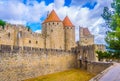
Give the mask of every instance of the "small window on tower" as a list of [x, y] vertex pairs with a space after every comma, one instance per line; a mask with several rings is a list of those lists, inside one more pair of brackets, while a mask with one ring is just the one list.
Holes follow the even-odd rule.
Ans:
[[22, 36], [22, 31], [19, 31], [18, 36], [18, 38], [21, 38]]
[[53, 24], [54, 26], [54, 21]]
[[29, 43], [31, 43], [31, 40], [29, 40]]
[[8, 33], [8, 37], [10, 38], [10, 33]]
[[38, 44], [38, 41], [36, 41], [36, 44]]
[[52, 28], [51, 31], [52, 32], [53, 32]]

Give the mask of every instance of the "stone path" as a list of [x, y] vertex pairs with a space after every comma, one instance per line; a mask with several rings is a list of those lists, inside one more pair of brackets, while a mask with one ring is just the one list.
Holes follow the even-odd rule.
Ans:
[[109, 71], [105, 73], [98, 81], [120, 81], [120, 64], [118, 63], [114, 63], [113, 67], [108, 70]]

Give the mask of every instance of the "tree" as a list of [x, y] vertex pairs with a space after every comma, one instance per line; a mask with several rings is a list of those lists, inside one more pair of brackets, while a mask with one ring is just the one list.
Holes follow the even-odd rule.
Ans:
[[103, 52], [101, 51], [96, 51], [96, 52], [98, 55], [98, 60], [101, 61], [104, 57]]
[[105, 52], [101, 51], [96, 51], [96, 52], [98, 55], [99, 62], [100, 61], [104, 59], [108, 60], [107, 59], [109, 60], [110, 59], [112, 58], [112, 54], [110, 52], [104, 51]]
[[107, 43], [107, 45], [110, 50], [109, 51], [114, 54], [113, 56], [118, 59], [119, 57], [120, 59], [120, 0], [113, 0], [113, 4], [112, 2], [111, 6], [113, 10], [112, 12], [108, 7], [104, 7], [103, 14], [101, 15], [105, 21], [106, 25], [107, 28], [108, 26], [109, 30], [107, 32], [107, 34], [105, 40]]
[[103, 14], [101, 15], [105, 21], [106, 26], [110, 27], [111, 17], [112, 13], [111, 15], [111, 12], [108, 7], [104, 7]]
[[0, 26], [2, 26], [3, 30], [6, 23], [5, 21], [1, 20], [0, 21]]

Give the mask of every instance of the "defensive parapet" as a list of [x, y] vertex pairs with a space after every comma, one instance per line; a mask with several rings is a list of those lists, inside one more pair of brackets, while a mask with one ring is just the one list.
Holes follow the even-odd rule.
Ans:
[[5, 45], [0, 45], [0, 52], [3, 53], [16, 53], [27, 52], [31, 53], [35, 52], [38, 53], [42, 51], [42, 52], [46, 52], [44, 51], [48, 52], [53, 51], [53, 52], [57, 52], [66, 53], [64, 52], [69, 53], [75, 54], [75, 50], [69, 50], [69, 51], [57, 49], [50, 49], [38, 48], [32, 47], [22, 46], [24, 47], [19, 46]]
[[76, 68], [77, 63], [76, 60], [76, 55], [73, 51], [69, 51], [54, 49], [45, 49], [41, 48], [29, 47], [24, 46], [24, 47], [8, 45], [0, 45], [0, 76], [0, 81], [19, 81], [24, 80], [29, 78], [33, 78], [38, 76], [53, 73], [68, 70], [74, 68]]

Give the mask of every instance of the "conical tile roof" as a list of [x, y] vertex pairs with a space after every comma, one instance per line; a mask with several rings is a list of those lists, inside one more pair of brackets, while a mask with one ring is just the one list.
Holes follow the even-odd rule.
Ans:
[[70, 20], [68, 16], [66, 16], [63, 21], [64, 27], [74, 27], [74, 26]]
[[52, 10], [50, 14], [48, 16], [43, 23], [52, 22], [60, 22], [61, 21], [60, 18], [59, 18], [54, 10]]

